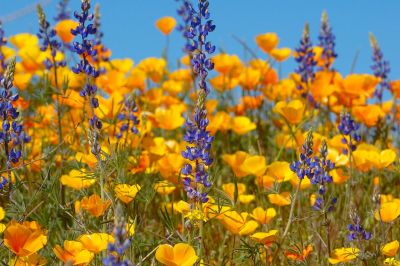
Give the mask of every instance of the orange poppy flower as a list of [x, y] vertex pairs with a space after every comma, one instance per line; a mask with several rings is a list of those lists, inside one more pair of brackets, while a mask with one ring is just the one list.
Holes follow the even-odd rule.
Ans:
[[19, 223], [15, 220], [12, 220], [8, 225], [4, 232], [4, 242], [5, 246], [11, 250], [15, 254], [20, 257], [24, 257], [29, 256], [35, 253], [46, 245], [47, 241], [47, 237], [46, 233], [36, 221]]
[[103, 201], [100, 197], [100, 196], [96, 194], [92, 194], [92, 195], [88, 197], [84, 197], [81, 201], [81, 207], [87, 211], [91, 214], [96, 217], [102, 216], [107, 209], [111, 204], [111, 200], [109, 200]]

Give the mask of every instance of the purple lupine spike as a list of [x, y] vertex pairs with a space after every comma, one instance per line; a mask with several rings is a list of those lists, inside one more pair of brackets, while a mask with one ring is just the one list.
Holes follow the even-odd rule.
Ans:
[[182, 17], [185, 24], [179, 28], [183, 31], [183, 36], [187, 38], [187, 43], [185, 47], [185, 51], [190, 53], [192, 69], [198, 78], [197, 84], [200, 88], [193, 121], [188, 119], [186, 122], [186, 132], [183, 139], [190, 144], [182, 154], [183, 157], [195, 163], [194, 168], [189, 164], [185, 164], [182, 169], [181, 173], [186, 176], [183, 181], [188, 197], [196, 202], [203, 203], [208, 201], [207, 193], [206, 191], [211, 185], [207, 171], [207, 167], [211, 165], [213, 161], [210, 155], [211, 144], [214, 138], [207, 129], [208, 124], [207, 113], [205, 106], [206, 98], [210, 91], [207, 81], [208, 71], [212, 70], [215, 66], [207, 56], [215, 51], [215, 46], [207, 41], [208, 34], [216, 29], [211, 19], [209, 20], [210, 14], [208, 8], [210, 3], [206, 0], [198, 0], [196, 10], [190, 2], [185, 0], [178, 12]]
[[390, 71], [390, 66], [389, 61], [385, 60], [383, 56], [383, 53], [376, 39], [372, 33], [370, 33], [370, 41], [372, 49], [372, 58], [373, 62], [371, 66], [371, 68], [373, 72], [375, 77], [380, 78], [381, 81], [380, 81], [379, 85], [374, 92], [374, 94], [380, 102], [382, 101], [383, 93], [386, 90], [390, 91], [391, 89], [389, 77]]
[[41, 51], [45, 51], [50, 48], [51, 58], [46, 58], [44, 64], [47, 70], [53, 68], [61, 67], [67, 65], [65, 60], [56, 61], [56, 53], [62, 48], [62, 43], [57, 39], [55, 30], [50, 28], [50, 23], [46, 19], [45, 13], [40, 5], [37, 6], [37, 11], [39, 19], [39, 31], [37, 34], [37, 36], [41, 42], [40, 47]]
[[332, 31], [332, 29], [329, 23], [328, 17], [326, 11], [324, 11], [322, 15], [320, 31], [318, 38], [319, 42], [319, 46], [323, 48], [323, 50], [321, 56], [322, 61], [323, 60], [324, 64], [323, 68], [328, 70], [330, 69], [335, 58], [337, 58], [337, 55], [335, 51], [335, 40], [336, 38]]

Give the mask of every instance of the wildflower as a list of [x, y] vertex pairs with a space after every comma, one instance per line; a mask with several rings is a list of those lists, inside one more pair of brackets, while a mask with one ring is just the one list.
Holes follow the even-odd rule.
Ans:
[[69, 0], [60, 0], [57, 6], [58, 11], [57, 16], [53, 19], [56, 21], [61, 21], [66, 20], [70, 18], [70, 11], [67, 6], [68, 6]]
[[105, 201], [101, 200], [100, 196], [96, 194], [92, 194], [92, 195], [88, 197], [84, 197], [81, 202], [81, 207], [87, 211], [91, 214], [96, 217], [102, 216], [111, 204], [111, 200], [109, 200]]
[[277, 239], [278, 230], [271, 230], [267, 232], [258, 232], [250, 236], [251, 239], [259, 243], [261, 243], [268, 246], [269, 245], [276, 241]]
[[302, 101], [300, 100], [293, 100], [288, 103], [284, 101], [277, 102], [273, 110], [277, 113], [281, 115], [289, 124], [294, 125], [298, 124], [302, 121], [305, 107]]
[[176, 22], [174, 18], [172, 17], [165, 17], [158, 19], [156, 22], [156, 27], [165, 35], [169, 35], [174, 28], [176, 24]]
[[172, 130], [176, 129], [181, 126], [182, 126], [185, 121], [181, 114], [182, 112], [178, 106], [172, 106], [169, 108], [158, 108], [155, 110], [154, 117], [156, 121], [156, 126], [165, 130]]
[[275, 59], [276, 61], [281, 62], [285, 61], [289, 56], [290, 58], [291, 52], [292, 52], [290, 48], [276, 48], [270, 51], [270, 53], [271, 57]]
[[60, 178], [61, 184], [67, 186], [76, 190], [80, 190], [86, 188], [87, 188], [94, 184], [97, 181], [93, 178], [87, 177], [87, 174], [83, 169], [79, 171], [80, 170], [73, 169], [66, 175], [62, 175]]
[[316, 64], [314, 60], [314, 54], [312, 49], [312, 45], [309, 34], [309, 26], [307, 23], [304, 28], [303, 34], [300, 42], [300, 46], [296, 50], [295, 60], [299, 64], [295, 72], [299, 74], [302, 83], [306, 85], [306, 87], [300, 84], [296, 87], [302, 92], [304, 97], [307, 96], [305, 91], [303, 90], [307, 89], [308, 84], [314, 80], [315, 75], [314, 68]]
[[310, 178], [310, 182], [314, 185], [318, 185], [318, 191], [319, 197], [317, 197], [315, 203], [313, 207], [317, 210], [321, 210], [332, 211], [337, 200], [336, 198], [332, 198], [329, 204], [326, 201], [325, 191], [327, 190], [326, 185], [333, 182], [333, 179], [329, 172], [336, 166], [332, 162], [327, 159], [328, 154], [328, 150], [327, 145], [325, 140], [323, 140], [320, 151], [321, 159], [315, 156], [313, 161], [311, 164], [313, 171], [312, 178]]
[[282, 192], [278, 194], [276, 193], [274, 193], [268, 194], [268, 198], [271, 203], [278, 206], [286, 206], [291, 204], [291, 201], [290, 192]]
[[36, 221], [19, 223], [15, 220], [12, 220], [7, 226], [6, 230], [4, 232], [4, 242], [5, 246], [11, 250], [15, 254], [19, 257], [24, 257], [29, 256], [35, 253], [46, 245], [47, 241], [47, 237], [46, 233]]
[[[93, 44], [96, 49], [97, 53], [96, 53], [91, 57], [93, 58], [94, 62], [98, 63], [102, 61], [108, 61], [109, 59], [110, 53], [108, 49], [103, 45], [102, 40], [104, 34], [103, 33], [100, 29], [101, 24], [100, 22], [101, 18], [100, 11], [100, 6], [98, 3], [95, 7], [94, 14], [93, 26], [96, 30], [93, 42]], [[105, 72], [105, 68], [99, 68], [100, 73], [104, 73]]]
[[54, 29], [59, 37], [63, 43], [68, 44], [74, 39], [74, 35], [71, 32], [71, 30], [76, 28], [79, 24], [79, 23], [73, 20], [69, 19], [67, 20], [63, 20], [59, 22], [55, 25]]
[[240, 76], [241, 72], [241, 70], [243, 67], [241, 62], [238, 56], [236, 55], [231, 55], [224, 53], [220, 53], [222, 54], [214, 55], [212, 59], [214, 64], [215, 70], [216, 71], [221, 74], [223, 78], [227, 80], [231, 80], [232, 78]]
[[382, 245], [381, 252], [382, 254], [389, 257], [395, 257], [399, 249], [399, 241], [396, 240], [388, 243], [386, 243], [383, 247]]
[[231, 121], [231, 126], [232, 131], [239, 135], [243, 135], [255, 129], [256, 129], [256, 124], [251, 121], [248, 117], [244, 116], [235, 116]]
[[253, 210], [251, 216], [253, 218], [262, 224], [267, 224], [272, 219], [276, 216], [276, 210], [273, 208], [269, 208], [265, 210], [263, 209], [264, 208], [258, 207], [254, 209]]
[[[94, 41], [87, 38], [91, 35], [96, 34], [97, 30], [94, 26], [94, 24], [90, 24], [86, 25], [86, 23], [90, 22], [94, 19], [94, 14], [89, 14], [90, 6], [90, 0], [82, 0], [81, 7], [81, 13], [75, 12], [74, 17], [79, 20], [79, 24], [76, 28], [71, 30], [71, 33], [75, 36], [80, 36], [82, 40], [81, 42], [74, 42], [73, 45], [74, 50], [81, 58], [77, 65], [71, 69], [75, 74], [84, 73], [87, 77], [96, 78], [99, 76], [100, 72], [93, 66], [89, 63], [89, 56], [95, 56], [97, 52], [94, 48]], [[102, 127], [102, 123], [94, 113], [94, 109], [99, 107], [99, 102], [96, 96], [97, 88], [95, 84], [91, 84], [90, 80], [80, 92], [80, 97], [89, 97], [90, 106], [91, 108], [92, 116], [89, 120], [89, 124], [91, 129], [91, 151], [95, 156], [99, 155], [101, 148], [98, 142], [99, 135], [99, 131]]]
[[359, 253], [359, 249], [357, 248], [341, 248], [333, 250], [328, 260], [329, 260], [329, 263], [334, 264], [343, 263], [348, 262], [358, 257]]
[[270, 53], [273, 49], [275, 49], [279, 42], [279, 38], [276, 33], [267, 33], [259, 35], [256, 38], [256, 42], [259, 47], [266, 53]]
[[0, 186], [4, 187], [7, 182], [11, 181], [11, 173], [10, 169], [13, 163], [17, 163], [21, 157], [21, 145], [30, 141], [31, 138], [23, 131], [23, 125], [18, 121], [19, 113], [16, 108], [15, 103], [19, 99], [19, 94], [12, 90], [16, 63], [15, 58], [13, 58], [9, 63], [3, 77], [0, 82], [2, 88], [0, 92], [0, 111], [2, 122], [2, 131], [0, 131], [0, 143], [4, 144], [4, 149], [6, 157], [6, 167], [8, 175], [8, 180], [4, 177], [0, 177]]
[[195, 163], [194, 170], [190, 164], [185, 164], [182, 169], [182, 173], [184, 176], [183, 181], [188, 197], [199, 203], [208, 202], [206, 189], [211, 187], [207, 171], [207, 167], [214, 161], [210, 156], [211, 143], [214, 138], [207, 129], [209, 123], [205, 106], [206, 98], [210, 91], [206, 79], [209, 71], [213, 69], [214, 65], [211, 58], [207, 58], [207, 54], [212, 54], [215, 50], [215, 46], [210, 42], [206, 40], [209, 33], [214, 31], [215, 27], [211, 19], [209, 20], [210, 14], [208, 9], [209, 3], [207, 0], [198, 0], [198, 11], [194, 10], [190, 3], [184, 2], [190, 14], [191, 23], [185, 30], [185, 36], [189, 39], [186, 49], [191, 53], [192, 57], [191, 62], [193, 71], [198, 77], [197, 83], [200, 88], [195, 110], [194, 121], [187, 120], [186, 126], [187, 130], [183, 140], [192, 145], [185, 148], [187, 149], [181, 153], [183, 157]]
[[[361, 141], [361, 137], [357, 132], [359, 128], [359, 124], [358, 124], [354, 121], [349, 113], [342, 112], [340, 116], [340, 123], [338, 126], [339, 132], [343, 135], [342, 142], [344, 144], [346, 144], [347, 148], [345, 148], [341, 151], [345, 154], [351, 153], [351, 152], [355, 151], [356, 147], [356, 143]], [[349, 139], [346, 138], [347, 135]]]
[[195, 264], [198, 258], [193, 247], [185, 243], [178, 243], [173, 246], [166, 244], [160, 245], [157, 249], [155, 256], [158, 262], [162, 263], [163, 265], [170, 266], [191, 266]]
[[221, 218], [221, 222], [225, 228], [231, 232], [231, 233], [242, 236], [252, 234], [259, 226], [259, 225], [256, 221], [247, 219], [250, 215], [246, 212], [239, 213], [235, 211], [226, 211], [228, 212], [224, 212]]
[[238, 151], [233, 154], [225, 154], [221, 157], [232, 169], [236, 177], [240, 178], [245, 176], [250, 175], [260, 176], [264, 174], [267, 168], [265, 161], [265, 157], [256, 155], [252, 156], [242, 151]]
[[[37, 34], [38, 38], [42, 41], [40, 49], [43, 51], [50, 49], [51, 58], [46, 58], [44, 64], [47, 70], [54, 68], [57, 72], [57, 68], [66, 66], [66, 61], [62, 60], [58, 61], [56, 59], [56, 55], [58, 51], [59, 51], [61, 47], [61, 43], [55, 37], [57, 32], [53, 29], [49, 29], [50, 23], [46, 19], [46, 17], [42, 8], [39, 4], [37, 7], [37, 11], [39, 19], [39, 33]], [[56, 88], [58, 85], [56, 80], [56, 82]]]
[[384, 90], [391, 90], [390, 81], [388, 77], [390, 73], [390, 66], [389, 61], [388, 61], [384, 59], [382, 51], [376, 39], [372, 33], [370, 33], [370, 41], [373, 53], [372, 59], [373, 61], [373, 65], [372, 63], [371, 68], [375, 76], [376, 77], [380, 79], [379, 87], [375, 90], [374, 95], [378, 98], [379, 102], [382, 102], [382, 98]]
[[265, 174], [275, 179], [275, 181], [279, 183], [287, 181], [289, 181], [294, 175], [290, 168], [290, 164], [286, 162], [282, 161], [276, 161], [267, 166], [267, 169]]
[[363, 239], [364, 240], [368, 240], [370, 239], [372, 235], [371, 233], [366, 231], [361, 224], [361, 220], [359, 216], [355, 213], [352, 213], [350, 218], [351, 218], [352, 223], [348, 225], [349, 234], [348, 235], [348, 240], [351, 241], [357, 240], [359, 241]]
[[175, 186], [167, 181], [160, 181], [156, 183], [155, 183], [153, 187], [155, 191], [161, 195], [167, 195], [172, 193], [176, 188]]
[[63, 247], [56, 245], [53, 249], [54, 254], [56, 255], [58, 259], [59, 259], [66, 264], [71, 263], [70, 265], [87, 265], [91, 262], [94, 257], [94, 254], [88, 250], [84, 248], [83, 244], [81, 243], [82, 242], [65, 240], [63, 246]]
[[130, 247], [131, 241], [127, 236], [126, 224], [123, 215], [122, 205], [117, 205], [115, 213], [115, 222], [113, 232], [114, 243], [109, 243], [107, 249], [108, 254], [103, 260], [103, 266], [129, 266], [133, 264], [127, 259], [124, 259], [124, 255], [125, 251]]
[[311, 244], [308, 244], [302, 251], [297, 247], [296, 246], [293, 250], [289, 250], [285, 251], [285, 255], [288, 259], [298, 261], [305, 261], [309, 255], [310, 255], [313, 250], [313, 248]]
[[7, 39], [5, 38], [5, 34], [4, 30], [2, 26], [2, 22], [0, 20], [0, 81], [3, 77], [3, 73], [5, 70], [7, 66], [6, 63], [6, 57], [4, 51], [3, 53], [3, 48], [7, 43]]
[[298, 178], [302, 180], [305, 176], [307, 177], [311, 180], [313, 177], [312, 159], [311, 155], [313, 154], [312, 146], [313, 148], [313, 138], [312, 131], [309, 131], [309, 132], [303, 145], [302, 146], [302, 152], [298, 161], [291, 163], [290, 168], [292, 172], [296, 173]]
[[323, 49], [320, 58], [322, 62], [322, 66], [323, 68], [328, 70], [330, 69], [333, 62], [337, 56], [336, 52], [335, 51], [335, 36], [332, 32], [332, 29], [330, 25], [326, 11], [325, 10], [322, 14], [321, 25], [319, 34], [318, 38], [319, 42], [319, 46]]
[[117, 197], [122, 201], [127, 204], [131, 202], [135, 198], [137, 193], [140, 191], [141, 187], [138, 185], [131, 185], [123, 184], [119, 184], [117, 185], [116, 185], [114, 190], [116, 194]]
[[81, 235], [78, 239], [78, 241], [82, 243], [85, 249], [86, 249], [95, 254], [97, 254], [106, 249], [109, 242], [114, 242], [114, 238], [110, 235], [105, 233], [95, 233], [91, 234], [87, 234]]
[[387, 223], [391, 222], [398, 218], [400, 215], [400, 199], [394, 199], [396, 200], [385, 202], [383, 202], [378, 210], [376, 210], [374, 216], [376, 220], [381, 221]]
[[120, 127], [120, 131], [117, 135], [116, 137], [118, 138], [122, 138], [122, 136], [126, 131], [127, 137], [129, 133], [137, 134], [139, 133], [137, 127], [139, 123], [139, 119], [137, 117], [138, 108], [137, 108], [135, 100], [133, 96], [129, 96], [124, 99], [123, 104], [122, 110], [120, 112], [117, 117], [119, 121], [124, 121], [122, 125]]

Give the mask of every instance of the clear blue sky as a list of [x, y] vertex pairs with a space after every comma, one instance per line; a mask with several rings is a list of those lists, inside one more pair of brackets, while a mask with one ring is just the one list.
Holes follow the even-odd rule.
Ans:
[[[294, 0], [277, 1], [267, 0], [210, 0], [210, 9], [212, 17], [217, 27], [211, 38], [218, 47], [222, 47], [227, 53], [236, 53], [243, 58], [243, 48], [232, 38], [233, 34], [246, 41], [250, 47], [257, 49], [253, 39], [257, 34], [268, 32], [277, 32], [281, 40], [280, 46], [287, 46], [292, 48], [297, 46], [305, 22], [310, 22], [313, 41], [316, 43], [322, 10], [327, 10], [333, 30], [337, 38], [337, 50], [339, 57], [334, 65], [344, 75], [349, 72], [355, 55], [359, 51], [359, 56], [356, 67], [354, 72], [370, 72], [371, 54], [368, 37], [368, 32], [373, 32], [383, 50], [385, 57], [389, 59], [392, 67], [391, 79], [400, 79], [400, 25], [399, 20], [400, 0], [375, 1], [371, 0], [308, 0], [304, 1]], [[153, 56], [160, 56], [165, 43], [165, 38], [154, 27], [155, 20], [166, 15], [177, 17], [176, 10], [178, 3], [174, 0], [92, 0], [93, 4], [97, 2], [101, 4], [103, 32], [105, 44], [112, 49], [114, 58], [131, 57], [136, 62], [146, 57]], [[37, 19], [34, 11], [14, 20], [7, 22], [4, 27], [7, 34], [14, 34], [20, 32], [28, 32], [35, 33], [37, 29]], [[0, 12], [0, 18], [6, 16], [33, 4], [38, 1], [28, 0], [3, 0]], [[169, 57], [173, 61], [182, 55], [181, 48], [184, 43], [179, 32], [172, 32]], [[48, 17], [54, 17], [58, 0], [46, 0], [50, 3], [44, 7]], [[283, 73], [287, 74], [295, 68], [295, 64], [292, 60], [282, 64]], [[79, 8], [80, 0], [71, 0], [71, 9]], [[263, 54], [258, 50], [259, 56]]]

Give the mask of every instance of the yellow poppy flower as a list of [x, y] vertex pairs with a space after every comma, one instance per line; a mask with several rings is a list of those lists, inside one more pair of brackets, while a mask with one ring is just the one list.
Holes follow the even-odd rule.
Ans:
[[275, 33], [263, 33], [265, 34], [258, 35], [255, 40], [257, 44], [265, 53], [269, 53], [277, 46], [279, 42], [279, 38], [277, 34]]
[[268, 198], [271, 203], [278, 206], [283, 206], [290, 205], [291, 203], [291, 196], [289, 192], [281, 192], [280, 194], [274, 193], [268, 195]]
[[259, 225], [256, 221], [246, 219], [248, 218], [248, 213], [246, 212], [239, 213], [235, 211], [227, 211], [221, 216], [220, 220], [224, 227], [232, 233], [235, 234], [242, 236], [243, 235], [248, 235], [252, 233], [257, 229]]
[[94, 254], [86, 249], [84, 247], [82, 243], [77, 241], [71, 241], [65, 240], [64, 242], [63, 249], [61, 246], [57, 245], [53, 248], [53, 252], [54, 252], [58, 259], [65, 263], [73, 263], [70, 265], [88, 265], [92, 260], [94, 256]]
[[255, 241], [259, 243], [261, 243], [265, 245], [269, 245], [277, 240], [277, 238], [278, 230], [271, 230], [267, 232], [258, 232], [251, 235], [250, 238]]
[[173, 192], [176, 188], [175, 186], [167, 181], [161, 181], [159, 182], [155, 183], [153, 187], [155, 191], [161, 195], [167, 195]]
[[399, 241], [395, 240], [395, 241], [390, 242], [384, 245], [381, 249], [382, 254], [386, 256], [392, 257], [396, 256], [397, 253], [399, 249]]
[[359, 253], [359, 249], [357, 248], [341, 248], [337, 249], [334, 249], [331, 254], [331, 257], [328, 259], [331, 264], [335, 264], [348, 262], [356, 258], [358, 258], [357, 257]]
[[375, 104], [376, 105], [357, 106], [353, 107], [353, 113], [355, 117], [356, 118], [361, 122], [367, 126], [370, 127], [376, 126], [379, 120], [383, 118], [385, 114], [381, 108], [380, 106]]
[[266, 173], [266, 175], [268, 175], [272, 177], [279, 183], [286, 181], [289, 181], [296, 174], [292, 172], [290, 168], [290, 164], [288, 162], [280, 161], [276, 161], [267, 166]]
[[241, 62], [238, 56], [236, 55], [231, 55], [223, 53], [221, 54], [215, 55], [213, 58], [214, 68], [216, 71], [224, 76], [228, 79], [234, 78], [239, 76], [241, 72], [242, 67], [243, 67]]
[[71, 30], [76, 28], [79, 24], [78, 22], [73, 20], [67, 19], [68, 20], [63, 20], [57, 23], [53, 30], [55, 30], [57, 34], [64, 43], [69, 43], [73, 40], [75, 36], [71, 33]]
[[391, 222], [398, 218], [400, 214], [400, 199], [395, 199], [392, 201], [386, 202], [381, 204], [379, 210], [376, 210], [374, 216], [376, 220], [384, 222]]
[[270, 51], [270, 54], [276, 61], [281, 62], [285, 61], [291, 54], [291, 49], [289, 48], [275, 48]]
[[255, 156], [248, 156], [242, 163], [239, 167], [240, 171], [244, 173], [247, 175], [262, 176], [265, 172], [267, 168], [265, 161], [265, 157], [263, 156], [253, 155]]
[[384, 260], [384, 265], [387, 266], [400, 266], [400, 261], [393, 258], [388, 258]]
[[87, 177], [87, 174], [84, 169], [78, 170], [74, 169], [70, 171], [68, 175], [63, 175], [60, 177], [60, 181], [62, 185], [67, 186], [76, 190], [80, 190], [92, 186], [96, 181], [96, 179]]
[[242, 69], [241, 73], [239, 77], [239, 85], [245, 90], [254, 90], [256, 87], [260, 82], [261, 77], [261, 73], [260, 70], [251, 67], [247, 67], [243, 69]]
[[152, 81], [156, 83], [160, 82], [166, 71], [166, 66], [167, 64], [165, 60], [166, 59], [160, 58], [151, 57], [149, 58], [144, 59], [138, 63], [137, 68], [145, 73], [147, 77], [149, 77]]
[[157, 161], [156, 166], [162, 177], [176, 184], [178, 183], [178, 177], [182, 167], [185, 161], [180, 153], [169, 153], [165, 155], [162, 158]]
[[19, 223], [13, 219], [7, 226], [4, 232], [4, 242], [5, 246], [11, 250], [16, 256], [23, 257], [29, 256], [41, 249], [46, 245], [47, 241], [47, 237], [46, 233], [36, 221]]
[[169, 108], [157, 108], [155, 111], [154, 115], [156, 122], [156, 127], [167, 130], [173, 130], [178, 128], [182, 126], [185, 120], [182, 116], [180, 108], [176, 106], [172, 106]]
[[39, 41], [36, 35], [28, 33], [21, 33], [11, 36], [9, 39], [10, 43], [19, 49], [21, 49], [26, 46], [37, 46], [39, 42]]
[[176, 25], [176, 20], [172, 17], [167, 16], [159, 19], [156, 21], [156, 25], [157, 29], [161, 31], [164, 35], [169, 35]]
[[286, 102], [284, 101], [277, 102], [273, 110], [275, 112], [279, 114], [289, 123], [294, 125], [299, 124], [302, 120], [305, 107], [301, 100], [294, 100], [286, 104]]
[[157, 261], [167, 266], [190, 266], [195, 264], [198, 259], [194, 249], [189, 245], [185, 243], [178, 243], [173, 246], [166, 244], [160, 245], [157, 249], [155, 257], [156, 257]]
[[47, 261], [46, 258], [42, 257], [36, 253], [26, 257], [17, 257], [13, 259], [10, 260], [8, 265], [19, 266], [38, 266], [47, 265]]
[[114, 190], [118, 199], [127, 204], [134, 200], [134, 197], [135, 199], [137, 193], [140, 191], [141, 187], [141, 186], [136, 184], [134, 185], [123, 184], [119, 184], [115, 186]]
[[255, 129], [256, 129], [256, 124], [252, 122], [251, 121], [248, 117], [244, 116], [235, 116], [231, 121], [231, 125], [230, 127], [236, 134], [243, 135]]
[[92, 194], [91, 196], [83, 198], [80, 203], [81, 207], [87, 211], [92, 215], [96, 217], [102, 216], [111, 204], [111, 200], [109, 200], [103, 201], [100, 197], [100, 196], [96, 194]]
[[265, 210], [263, 208], [259, 207], [253, 209], [251, 216], [253, 218], [262, 224], [267, 224], [270, 220], [276, 216], [276, 212], [274, 208], [269, 208]]
[[114, 238], [110, 235], [105, 233], [92, 233], [94, 234], [89, 234], [81, 235], [78, 239], [78, 241], [82, 243], [84, 248], [95, 254], [99, 253], [104, 250], [107, 249], [107, 246], [109, 242], [114, 242]]

